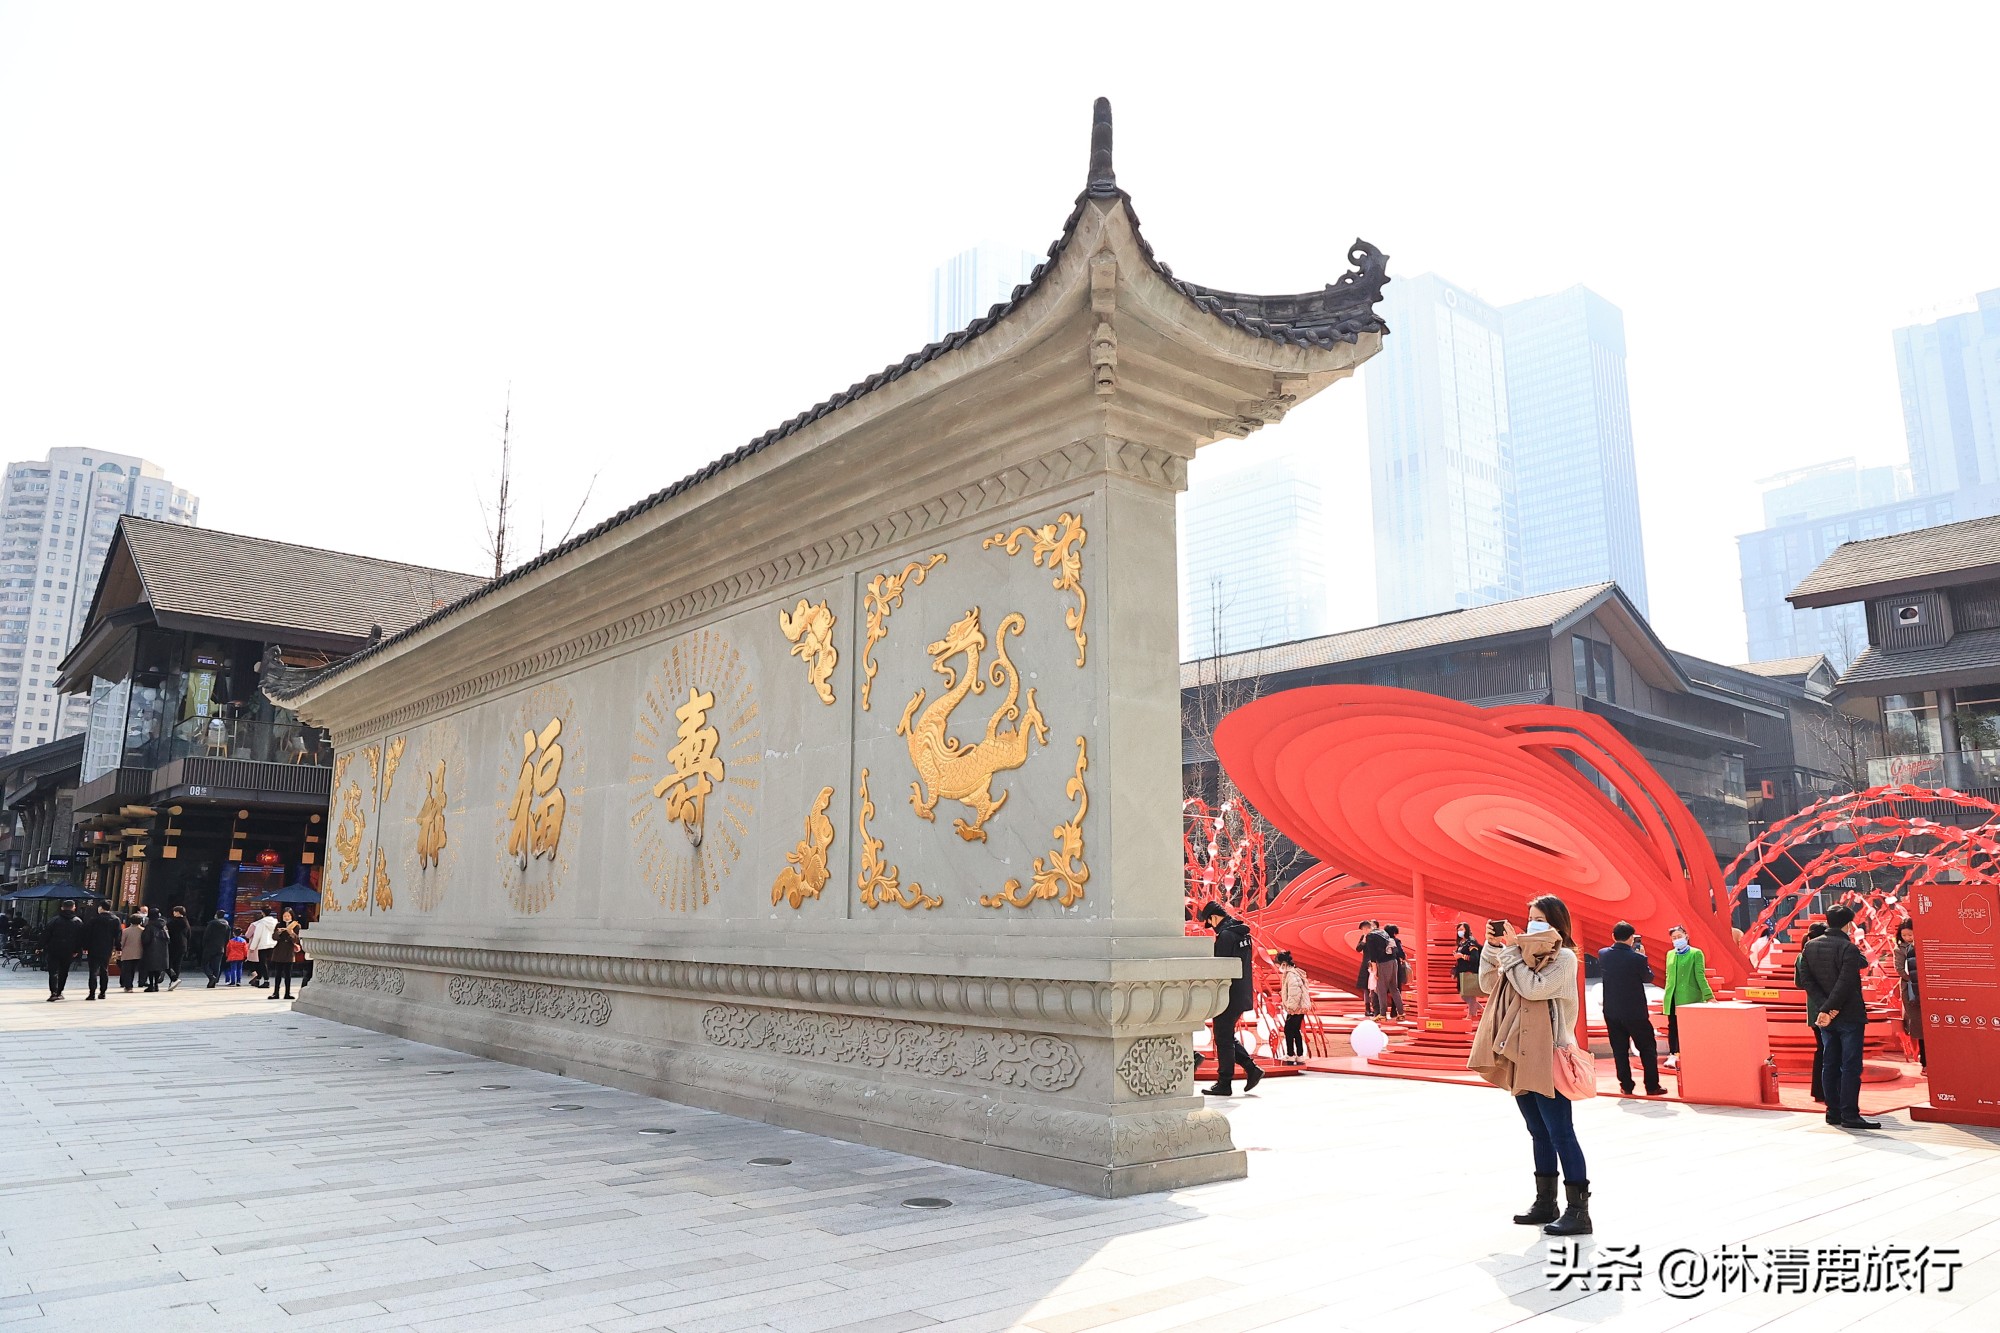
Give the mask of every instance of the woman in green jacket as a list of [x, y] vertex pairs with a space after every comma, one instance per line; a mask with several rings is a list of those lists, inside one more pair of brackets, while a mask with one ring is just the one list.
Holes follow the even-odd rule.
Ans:
[[1686, 929], [1676, 924], [1670, 931], [1671, 949], [1667, 954], [1662, 1009], [1668, 1020], [1669, 1062], [1677, 1068], [1678, 1044], [1678, 1005], [1711, 1002], [1714, 994], [1705, 974], [1705, 961], [1702, 951], [1691, 946]]

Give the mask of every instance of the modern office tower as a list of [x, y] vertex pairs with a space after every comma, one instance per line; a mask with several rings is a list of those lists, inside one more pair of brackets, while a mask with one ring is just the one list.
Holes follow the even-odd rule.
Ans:
[[2000, 288], [1977, 294], [1975, 310], [1896, 330], [1893, 336], [1913, 482], [1921, 495], [1940, 495], [1970, 487], [2000, 484]]
[[995, 245], [982, 245], [956, 255], [933, 271], [930, 305], [930, 341], [935, 342], [966, 327], [994, 305], [1009, 300], [1016, 286], [1025, 283], [1044, 255]]
[[1785, 596], [1842, 543], [1885, 536], [2000, 512], [2000, 487], [1973, 487], [1941, 495], [1912, 495], [1899, 467], [1859, 467], [1853, 459], [1844, 459], [1767, 478], [1764, 499], [1765, 529], [1737, 537], [1749, 660], [1755, 662], [1823, 655], [1842, 670], [1870, 643], [1862, 604], [1795, 610]]
[[1392, 621], [1519, 597], [1523, 586], [1514, 461], [1509, 437], [1508, 392], [1501, 313], [1467, 291], [1428, 273], [1414, 278], [1397, 277], [1386, 290], [1382, 311], [1393, 332], [1365, 370], [1379, 619]]
[[1197, 481], [1181, 498], [1182, 574], [1181, 650], [1183, 661], [1237, 652], [1326, 633], [1328, 629], [1327, 590], [1329, 536], [1325, 529], [1320, 490], [1295, 457], [1281, 455], [1210, 480]]
[[1908, 468], [1891, 465], [1864, 467], [1851, 457], [1790, 470], [1758, 481], [1763, 488], [1762, 505], [1766, 528], [1896, 504], [1913, 494]]
[[90, 703], [86, 697], [59, 698], [54, 687], [56, 668], [71, 646], [87, 612], [118, 518], [125, 514], [190, 525], [197, 521], [199, 500], [169, 480], [158, 466], [140, 458], [91, 449], [58, 448], [42, 462], [14, 462], [6, 468], [4, 517], [0, 517], [0, 678], [0, 754], [31, 748], [84, 729]]
[[1505, 353], [1507, 435], [1511, 443], [1518, 522], [1522, 592], [1533, 595], [1609, 581], [1616, 582], [1644, 616], [1649, 606], [1627, 381], [1623, 317], [1618, 308], [1583, 286], [1505, 306], [1501, 311]]

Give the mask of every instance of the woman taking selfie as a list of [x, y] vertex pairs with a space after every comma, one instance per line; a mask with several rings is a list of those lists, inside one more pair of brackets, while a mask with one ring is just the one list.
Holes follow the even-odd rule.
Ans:
[[[1574, 1042], [1579, 1002], [1577, 960], [1570, 913], [1560, 898], [1547, 894], [1530, 902], [1527, 926], [1517, 935], [1506, 920], [1489, 921], [1478, 974], [1480, 988], [1489, 998], [1467, 1066], [1511, 1094], [1532, 1138], [1536, 1195], [1530, 1210], [1513, 1218], [1519, 1225], [1541, 1224], [1550, 1235], [1590, 1235], [1589, 1186], [1584, 1158], [1572, 1125], [1572, 1102], [1596, 1095], [1594, 1060]], [[1560, 1167], [1566, 1206], [1558, 1218], [1554, 1196]]]

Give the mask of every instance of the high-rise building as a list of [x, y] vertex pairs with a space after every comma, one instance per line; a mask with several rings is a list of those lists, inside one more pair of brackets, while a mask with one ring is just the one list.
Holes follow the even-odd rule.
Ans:
[[930, 298], [930, 342], [935, 342], [966, 327], [996, 304], [1009, 300], [1016, 286], [1025, 283], [1044, 256], [1031, 252], [990, 244], [963, 251], [933, 270]]
[[1843, 542], [1891, 535], [1996, 512], [1995, 488], [1978, 488], [1937, 496], [1912, 496], [1897, 467], [1859, 467], [1851, 458], [1795, 470], [1767, 480], [1764, 501], [1766, 528], [1737, 537], [1749, 660], [1756, 662], [1821, 655], [1843, 670], [1870, 642], [1861, 604], [1797, 610], [1786, 601], [1787, 594]]
[[1977, 294], [1975, 310], [1896, 330], [1893, 336], [1912, 476], [1920, 494], [1939, 495], [1973, 486], [2000, 484], [2000, 288]]
[[1241, 651], [1327, 633], [1327, 561], [1329, 538], [1325, 528], [1320, 489], [1295, 456], [1281, 455], [1215, 478], [1198, 480], [1181, 496], [1182, 588], [1181, 645], [1183, 661]]
[[1365, 370], [1379, 618], [1392, 621], [1519, 597], [1522, 593], [1522, 566], [1501, 313], [1464, 289], [1431, 274], [1396, 279], [1386, 290], [1383, 313], [1394, 333]]
[[1578, 286], [1502, 308], [1509, 439], [1513, 458], [1523, 592], [1529, 596], [1615, 580], [1644, 616], [1649, 606], [1627, 382], [1623, 320], [1621, 310], [1584, 286]]
[[58, 448], [43, 461], [11, 463], [6, 470], [4, 514], [0, 516], [0, 678], [0, 754], [30, 748], [83, 730], [90, 702], [84, 697], [60, 698], [55, 688], [56, 667], [76, 641], [120, 515], [129, 514], [190, 525], [197, 521], [199, 500], [166, 478], [159, 466], [139, 458], [92, 449]]
[[1850, 458], [1770, 478], [1764, 500], [1765, 529], [1739, 537], [1739, 557], [1749, 654], [1753, 662], [1822, 653], [1842, 669], [1871, 642], [1862, 604], [1796, 609], [1785, 597], [1842, 542], [1900, 534], [1940, 524], [2000, 515], [2000, 288], [1977, 294], [1975, 310], [1895, 330], [1893, 340], [1905, 425], [1909, 468], [1859, 468]]

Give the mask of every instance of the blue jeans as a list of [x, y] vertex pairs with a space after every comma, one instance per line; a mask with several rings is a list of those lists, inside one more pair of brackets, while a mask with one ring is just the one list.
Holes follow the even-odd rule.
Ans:
[[1559, 1095], [1550, 1097], [1530, 1091], [1516, 1095], [1516, 1103], [1532, 1137], [1535, 1171], [1538, 1175], [1555, 1175], [1560, 1164], [1562, 1177], [1568, 1182], [1580, 1182], [1587, 1179], [1585, 1160], [1573, 1128], [1571, 1103]]
[[1858, 1097], [1861, 1079], [1865, 1023], [1834, 1023], [1817, 1030], [1822, 1056], [1821, 1086], [1826, 1102], [1826, 1115], [1829, 1120], [1851, 1120], [1859, 1118]]

